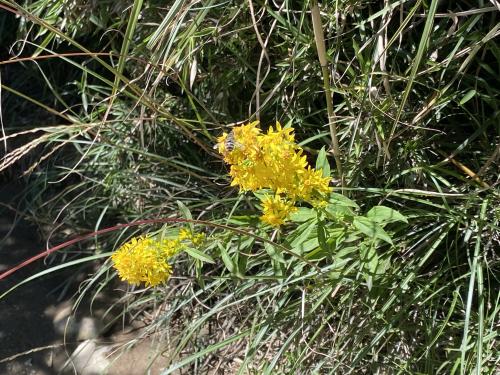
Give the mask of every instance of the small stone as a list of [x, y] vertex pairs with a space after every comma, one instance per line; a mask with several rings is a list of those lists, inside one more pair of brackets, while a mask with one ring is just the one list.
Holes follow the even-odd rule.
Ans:
[[98, 346], [96, 341], [92, 339], [93, 340], [87, 340], [81, 343], [75, 350], [66, 364], [63, 369], [64, 373], [70, 374], [71, 373], [76, 373], [80, 375], [98, 375], [105, 374], [110, 365], [110, 361], [106, 358], [110, 349], [106, 346], [102, 347]]
[[79, 326], [77, 338], [79, 340], [83, 340], [94, 339], [98, 337], [102, 329], [102, 325], [99, 321], [94, 318], [89, 317], [85, 317], [79, 322]]

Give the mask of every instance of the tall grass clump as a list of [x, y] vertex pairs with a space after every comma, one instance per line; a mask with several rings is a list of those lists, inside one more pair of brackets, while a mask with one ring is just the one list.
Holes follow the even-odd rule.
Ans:
[[[71, 235], [97, 231], [93, 241], [79, 242], [79, 251], [52, 253], [53, 267], [102, 260], [81, 289], [89, 293], [117, 284], [119, 278], [128, 283], [127, 300], [124, 317], [154, 311], [154, 318], [144, 333], [170, 332], [162, 347], [172, 361], [164, 375], [182, 369], [203, 374], [214, 368], [230, 373], [281, 374], [311, 373], [444, 374], [494, 374], [500, 371], [499, 220], [500, 95], [499, 2], [418, 1], [255, 2], [132, 1], [118, 4], [110, 2], [23, 1], [0, 0], [0, 35], [12, 35], [11, 47], [2, 63], [3, 170], [23, 176], [26, 188], [22, 196], [34, 221], [52, 228], [50, 242], [64, 242]], [[28, 83], [15, 72], [29, 72]]]

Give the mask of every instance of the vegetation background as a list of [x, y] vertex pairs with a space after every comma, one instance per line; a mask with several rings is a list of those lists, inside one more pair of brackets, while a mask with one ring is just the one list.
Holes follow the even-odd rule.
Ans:
[[[265, 373], [494, 374], [500, 372], [499, 218], [500, 94], [499, 1], [432, 0], [324, 1], [320, 5], [328, 65], [324, 71], [320, 66], [311, 16], [312, 1], [193, 1], [0, 0], [1, 169], [5, 183], [22, 178], [26, 188], [17, 198], [53, 245], [79, 234], [137, 220], [186, 217], [239, 228], [243, 233], [204, 225], [195, 225], [210, 238], [203, 255], [178, 257], [174, 277], [165, 287], [121, 292], [122, 317], [132, 317], [145, 311], [157, 313], [144, 335], [161, 329], [175, 332], [163, 344], [171, 350], [172, 364], [164, 374], [183, 368], [202, 373], [216, 361], [232, 364], [235, 373]], [[242, 122], [259, 119], [263, 129], [277, 121], [295, 127], [296, 137], [314, 165], [322, 147], [330, 148], [327, 103], [332, 100], [346, 187], [341, 189], [333, 156], [329, 155], [334, 187], [338, 218], [323, 229], [321, 219], [299, 218], [274, 234], [259, 225], [254, 214], [258, 199], [229, 187], [228, 170], [213, 147], [219, 134]], [[65, 267], [82, 267], [91, 274], [80, 290], [85, 296], [113, 286], [116, 278], [107, 257], [131, 235], [160, 229], [151, 225], [121, 230], [78, 244], [49, 258], [54, 273]], [[369, 251], [360, 227], [353, 228], [352, 215], [366, 213], [377, 204], [397, 210], [406, 220], [382, 222], [389, 241], [372, 232]], [[274, 241], [319, 266], [312, 268], [259, 239]], [[325, 101], [325, 78], [333, 93]]]

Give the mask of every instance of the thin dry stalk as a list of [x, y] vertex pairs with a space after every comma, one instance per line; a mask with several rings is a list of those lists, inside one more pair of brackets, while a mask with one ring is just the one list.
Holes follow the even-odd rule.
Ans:
[[[252, 0], [248, 1], [253, 26], [258, 40], [261, 46], [262, 50], [257, 70], [256, 81], [256, 88], [254, 94], [256, 101], [256, 116], [257, 120], [260, 120], [260, 92], [263, 81], [268, 74], [269, 74], [271, 65], [269, 55], [266, 48], [269, 38], [270, 34], [264, 43], [258, 28], [254, 10]], [[267, 62], [267, 69], [263, 79], [261, 81], [261, 74], [262, 62], [264, 56]], [[273, 24], [276, 25], [276, 19]]]
[[323, 83], [325, 94], [327, 107], [329, 128], [332, 141], [332, 148], [338, 173], [343, 188], [344, 186], [344, 178], [341, 160], [341, 155], [338, 140], [333, 107], [332, 93], [330, 85], [330, 74], [329, 76], [327, 57], [323, 29], [318, 4], [316, 0], [312, 0], [310, 3], [315, 40], [318, 56], [320, 62], [323, 78]]

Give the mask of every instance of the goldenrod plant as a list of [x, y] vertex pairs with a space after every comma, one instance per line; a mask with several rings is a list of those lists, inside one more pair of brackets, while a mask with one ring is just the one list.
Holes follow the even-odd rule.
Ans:
[[[22, 287], [36, 287], [37, 277], [68, 267], [78, 268], [66, 282], [79, 284], [78, 302], [106, 289], [123, 302], [115, 322], [147, 316], [148, 325], [137, 340], [156, 332], [165, 333], [160, 352], [170, 359], [164, 373], [294, 374], [495, 374], [499, 372], [499, 233], [500, 53], [498, 47], [500, 24], [498, 1], [435, 0], [241, 1], [130, 0], [126, 1], [0, 0], [0, 90], [1, 98], [0, 171], [22, 181], [25, 188], [17, 197], [21, 213], [40, 227], [50, 249], [0, 275], [3, 279], [34, 260], [44, 258], [43, 271], [26, 279]], [[89, 275], [83, 283], [76, 276]]]
[[265, 195], [263, 199], [263, 214], [261, 220], [273, 226], [279, 226], [287, 219], [290, 213], [296, 211], [295, 202], [304, 201], [317, 206], [324, 204], [331, 189], [329, 185], [331, 177], [323, 173], [322, 169], [317, 170], [308, 165], [307, 161], [302, 149], [295, 143], [293, 131], [291, 127], [283, 129], [278, 122], [275, 127], [269, 127], [267, 133], [261, 134], [261, 130], [257, 127], [258, 121], [232, 129], [231, 134], [225, 133], [218, 138], [218, 150], [224, 157], [224, 161], [230, 165], [231, 185], [240, 187], [240, 191], [251, 191], [258, 192], [264, 189], [269, 189], [274, 196]]

